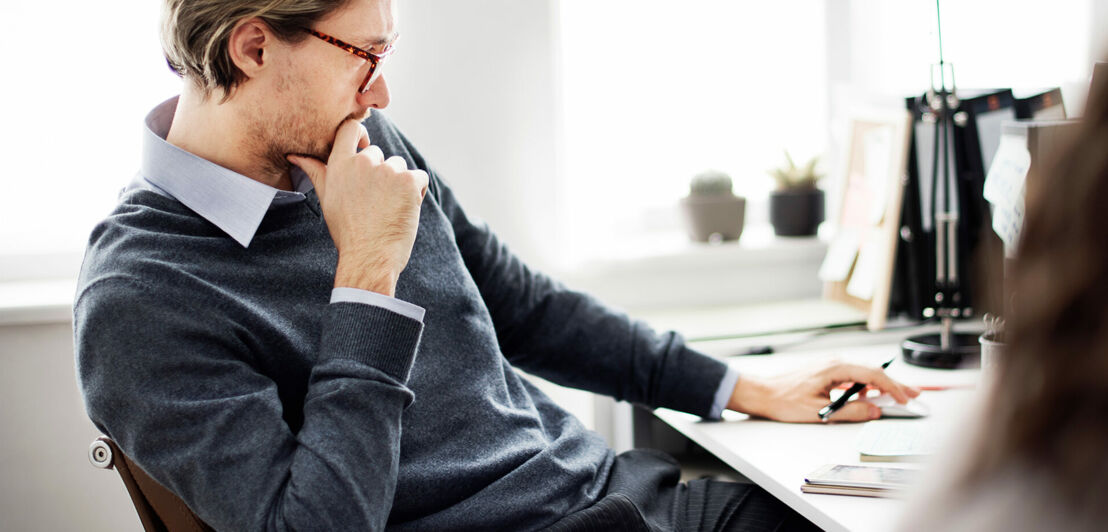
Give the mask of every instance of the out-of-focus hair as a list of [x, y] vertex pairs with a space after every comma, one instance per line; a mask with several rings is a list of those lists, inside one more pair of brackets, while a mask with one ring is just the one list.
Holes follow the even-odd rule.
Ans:
[[257, 17], [264, 21], [281, 40], [296, 43], [309, 36], [302, 29], [309, 28], [326, 15], [344, 6], [348, 0], [166, 0], [163, 6], [161, 37], [163, 52], [171, 69], [188, 81], [195, 83], [206, 95], [220, 88], [227, 99], [237, 85], [244, 80], [244, 74], [234, 65], [228, 50], [230, 35], [236, 24], [245, 19]]
[[978, 447], [971, 449], [970, 466], [962, 480], [965, 487], [1000, 475], [1013, 466], [1030, 468], [1054, 485], [1041, 487], [1089, 514], [1108, 517], [1108, 295], [1108, 79], [1101, 79], [1094, 88], [1074, 141], [1049, 169], [1028, 185], [1026, 219], [1011, 282], [1012, 310], [1008, 319], [1007, 348], [999, 364], [995, 388], [989, 398]]

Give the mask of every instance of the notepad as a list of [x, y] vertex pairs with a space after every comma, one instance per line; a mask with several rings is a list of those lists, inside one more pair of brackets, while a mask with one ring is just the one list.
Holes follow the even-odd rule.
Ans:
[[901, 495], [905, 490], [914, 484], [919, 474], [918, 470], [898, 468], [833, 464], [823, 466], [809, 474], [801, 486], [801, 492], [813, 493], [875, 497], [892, 497]]
[[936, 452], [938, 446], [937, 431], [932, 423], [922, 420], [880, 420], [868, 422], [864, 426], [857, 442], [861, 462], [913, 462], [924, 461]]

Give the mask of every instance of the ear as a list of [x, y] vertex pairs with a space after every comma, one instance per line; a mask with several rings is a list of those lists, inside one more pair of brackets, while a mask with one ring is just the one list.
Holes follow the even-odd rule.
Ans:
[[247, 79], [255, 78], [266, 65], [270, 58], [266, 55], [269, 53], [268, 47], [274, 43], [275, 39], [269, 27], [260, 19], [255, 17], [243, 20], [237, 23], [231, 32], [228, 43], [228, 52], [232, 61], [245, 75]]

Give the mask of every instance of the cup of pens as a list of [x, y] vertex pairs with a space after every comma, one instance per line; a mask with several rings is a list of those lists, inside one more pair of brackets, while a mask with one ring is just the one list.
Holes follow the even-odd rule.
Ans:
[[1005, 348], [1004, 337], [1004, 322], [1002, 318], [987, 313], [984, 318], [985, 326], [985, 332], [978, 338], [981, 346], [981, 366], [983, 370], [989, 370], [998, 364]]

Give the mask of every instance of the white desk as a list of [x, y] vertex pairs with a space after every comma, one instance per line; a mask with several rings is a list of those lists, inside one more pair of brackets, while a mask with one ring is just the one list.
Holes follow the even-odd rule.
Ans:
[[[804, 494], [799, 489], [806, 474], [827, 463], [861, 464], [856, 443], [864, 424], [787, 424], [754, 419], [729, 411], [721, 422], [703, 422], [694, 416], [663, 409], [656, 411], [656, 416], [706, 449], [822, 528], [829, 531], [887, 531], [898, 520], [906, 505], [904, 500], [812, 494]], [[933, 424], [938, 435], [949, 435], [980, 391], [978, 370], [934, 370], [907, 365], [900, 357], [898, 342], [910, 334], [929, 329], [888, 331], [880, 333], [849, 332], [823, 336], [772, 355], [728, 358], [728, 363], [751, 375], [774, 375], [832, 358], [877, 366], [895, 355], [896, 360], [886, 372], [906, 384], [975, 386], [967, 389], [923, 392], [920, 398], [931, 407], [932, 415], [917, 422]], [[752, 340], [703, 342], [693, 346], [711, 354], [722, 355], [737, 352]], [[928, 467], [924, 464], [872, 464], [868, 465], [903, 467]]]

